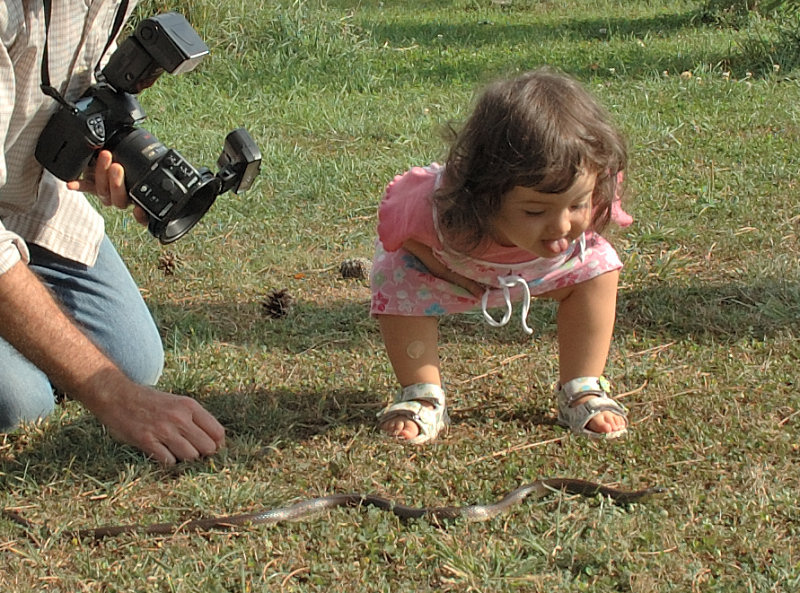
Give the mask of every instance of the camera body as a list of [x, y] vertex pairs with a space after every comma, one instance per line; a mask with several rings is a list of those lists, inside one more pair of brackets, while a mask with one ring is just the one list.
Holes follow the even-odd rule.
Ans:
[[98, 76], [98, 82], [90, 87], [77, 101], [63, 105], [49, 120], [38, 141], [34, 156], [46, 169], [64, 181], [76, 180], [92, 162], [99, 150], [108, 149], [125, 170], [126, 189], [131, 200], [143, 208], [149, 216], [148, 230], [164, 244], [178, 240], [199, 221], [220, 194], [230, 190], [237, 193], [250, 187], [260, 168], [261, 153], [250, 135], [242, 127], [229, 133], [217, 163], [220, 168], [215, 175], [206, 167], [196, 168], [176, 150], [168, 148], [149, 132], [137, 126], [147, 116], [134, 95], [149, 87], [165, 70], [174, 74], [191, 71], [208, 52], [208, 47], [179, 13], [167, 13], [143, 20], [132, 34], [120, 45]]

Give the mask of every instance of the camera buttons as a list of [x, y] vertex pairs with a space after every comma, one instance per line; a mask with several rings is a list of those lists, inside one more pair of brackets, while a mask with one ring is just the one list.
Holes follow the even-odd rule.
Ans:
[[97, 114], [86, 119], [86, 125], [89, 131], [99, 143], [103, 143], [106, 138], [106, 134], [103, 115]]

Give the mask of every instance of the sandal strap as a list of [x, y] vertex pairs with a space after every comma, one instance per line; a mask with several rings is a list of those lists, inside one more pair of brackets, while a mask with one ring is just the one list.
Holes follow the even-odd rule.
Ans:
[[430, 403], [435, 407], [440, 406], [444, 407], [445, 403], [445, 394], [443, 388], [439, 385], [428, 383], [420, 383], [404, 387], [399, 390], [394, 399], [394, 403], [417, 401], [424, 401]]
[[603, 376], [599, 377], [578, 377], [566, 382], [567, 383], [557, 385], [556, 390], [559, 395], [559, 399], [564, 401], [569, 406], [579, 399], [588, 395], [595, 395], [599, 397], [609, 397], [611, 392], [610, 382]]
[[[627, 408], [610, 397], [610, 384], [605, 377], [600, 377], [580, 377], [567, 382], [563, 385], [558, 385], [556, 393], [558, 402], [558, 420], [560, 424], [569, 428], [574, 432], [592, 438], [615, 438], [626, 433], [627, 427], [612, 433], [598, 433], [585, 428], [590, 420], [602, 412], [607, 411], [627, 419]], [[594, 396], [575, 406], [576, 401], [588, 395]]]
[[569, 408], [572, 410], [579, 410], [583, 408], [586, 414], [586, 419], [584, 425], [592, 418], [601, 412], [608, 411], [623, 417], [627, 417], [627, 409], [620, 403], [608, 397], [599, 396], [590, 399], [576, 406]]
[[[449, 423], [449, 417], [446, 410], [444, 390], [437, 384], [415, 384], [402, 388], [396, 395], [394, 401], [377, 414], [380, 423], [398, 416], [412, 421], [419, 427], [419, 433], [415, 438], [405, 441], [410, 444], [420, 444], [433, 440]], [[425, 406], [423, 402], [428, 403], [433, 407]]]

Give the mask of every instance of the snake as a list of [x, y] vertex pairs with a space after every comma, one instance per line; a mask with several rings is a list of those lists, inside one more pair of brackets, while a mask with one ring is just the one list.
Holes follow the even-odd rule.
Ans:
[[[425, 519], [437, 524], [458, 520], [473, 522], [487, 521], [506, 512], [527, 498], [538, 499], [558, 491], [590, 497], [601, 495], [623, 505], [647, 501], [651, 496], [665, 492], [663, 488], [653, 487], [636, 490], [624, 490], [580, 479], [566, 478], [548, 478], [522, 485], [510, 491], [494, 503], [457, 506], [425, 507], [413, 507], [373, 494], [345, 493], [307, 499], [286, 506], [262, 510], [254, 512], [163, 523], [110, 525], [63, 532], [67, 537], [98, 540], [130, 533], [144, 535], [172, 535], [184, 532], [206, 532], [214, 530], [228, 530], [256, 525], [272, 525], [285, 522], [300, 521], [336, 508], [372, 506], [392, 513], [403, 520], [416, 519]], [[4, 515], [13, 521], [27, 528], [32, 528], [37, 526], [9, 509], [4, 509]]]

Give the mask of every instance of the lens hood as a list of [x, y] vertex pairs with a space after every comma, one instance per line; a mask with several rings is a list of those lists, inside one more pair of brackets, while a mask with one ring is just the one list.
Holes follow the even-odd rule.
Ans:
[[220, 184], [219, 179], [210, 175], [194, 190], [187, 200], [173, 209], [170, 214], [161, 220], [151, 217], [148, 226], [148, 231], [163, 244], [168, 244], [179, 239], [195, 226], [212, 206], [220, 192]]

